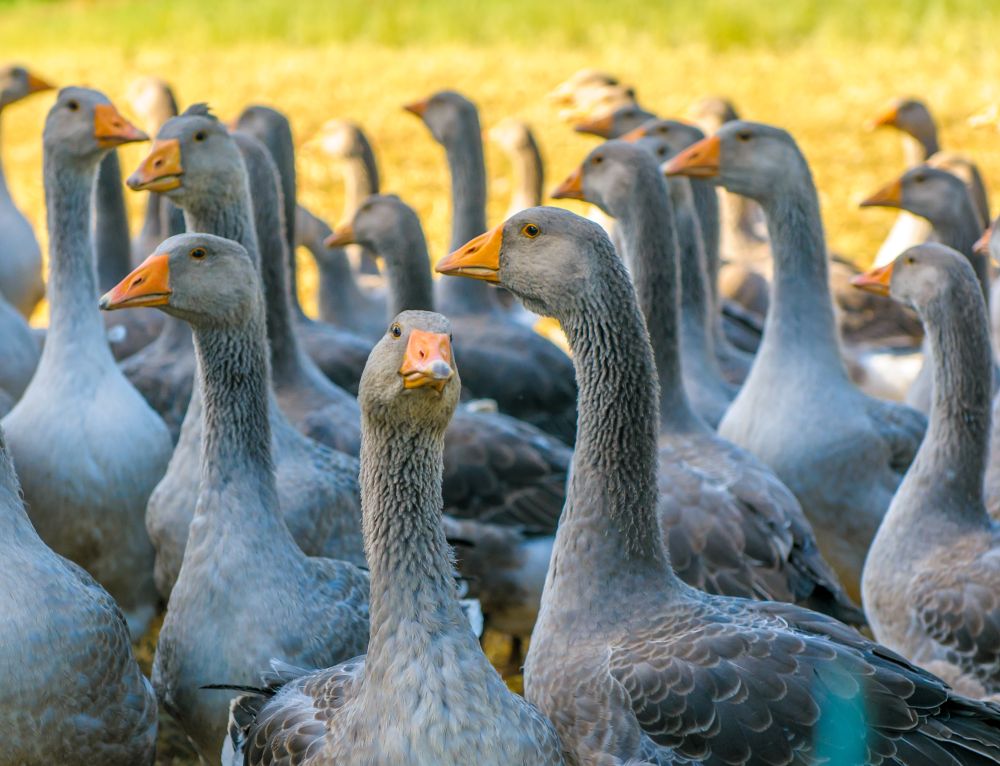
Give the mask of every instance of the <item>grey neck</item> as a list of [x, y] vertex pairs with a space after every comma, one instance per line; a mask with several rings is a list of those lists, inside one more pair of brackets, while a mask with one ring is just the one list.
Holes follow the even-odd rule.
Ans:
[[784, 364], [801, 365], [802, 358], [808, 358], [810, 369], [826, 379], [848, 381], [841, 357], [828, 278], [827, 254], [818, 200], [810, 172], [802, 159], [802, 181], [759, 201], [766, 215], [774, 262], [773, 286], [762, 340], [754, 368], [770, 366], [772, 371]]
[[42, 544], [24, 508], [20, 487], [6, 443], [4, 431], [0, 427], [0, 548], [8, 546], [22, 546], [29, 542]]
[[985, 303], [970, 285], [962, 283], [943, 298], [938, 299], [921, 311], [933, 366], [932, 400], [928, 428], [916, 457], [897, 494], [916, 490], [921, 496], [921, 502], [904, 504], [913, 508], [911, 512], [945, 513], [955, 521], [984, 525], [989, 523], [983, 501], [982, 490], [988, 452], [992, 382], [992, 357]]
[[940, 242], [952, 248], [966, 256], [976, 273], [984, 298], [989, 304], [990, 284], [990, 259], [988, 254], [975, 254], [973, 246], [982, 233], [977, 212], [973, 206], [971, 198], [963, 184], [952, 197], [949, 209], [930, 221]]
[[[471, 652], [479, 648], [458, 603], [449, 550], [442, 527], [443, 429], [431, 432], [408, 420], [392, 421], [367, 412], [363, 414], [360, 475], [365, 551], [370, 570], [370, 617], [371, 635], [366, 662], [366, 679], [392, 681], [386, 676], [411, 644], [424, 645], [423, 638], [439, 641], [443, 638], [467, 642]], [[404, 632], [408, 641], [398, 640]]]
[[680, 350], [680, 317], [678, 309], [680, 290], [678, 275], [677, 241], [674, 212], [664, 182], [659, 177], [658, 172], [651, 164], [635, 174], [629, 195], [613, 200], [615, 209], [609, 210], [620, 222], [626, 257], [632, 275], [639, 306], [645, 318], [655, 362], [659, 386], [659, 429], [664, 432], [688, 432], [703, 427], [691, 408], [683, 384]]
[[320, 317], [323, 321], [345, 326], [362, 310], [364, 297], [355, 281], [346, 251], [342, 248], [327, 249], [322, 243], [332, 232], [325, 222], [318, 221], [317, 236], [303, 242], [314, 258], [319, 272], [318, 300]]
[[529, 132], [526, 136], [526, 143], [519, 146], [509, 154], [511, 160], [514, 177], [512, 198], [508, 212], [508, 217], [522, 210], [542, 204], [544, 192], [544, 167], [540, 151], [533, 135]]
[[70, 366], [67, 355], [75, 357], [82, 354], [110, 365], [114, 364], [97, 304], [97, 287], [91, 236], [91, 207], [97, 164], [84, 164], [77, 161], [63, 162], [46, 150], [44, 158], [44, 180], [47, 208], [50, 266], [47, 292], [50, 308], [50, 321], [40, 366], [51, 364]]
[[[452, 226], [450, 251], [454, 251], [470, 240], [486, 231], [486, 180], [481, 133], [478, 117], [473, 114], [463, 119], [462, 131], [445, 145], [451, 176], [452, 194]], [[498, 310], [494, 294], [486, 282], [472, 279], [444, 279], [439, 283], [441, 309], [448, 314], [481, 314], [494, 312]]]
[[131, 248], [118, 153], [113, 149], [104, 158], [99, 166], [95, 191], [94, 241], [97, 258], [97, 272], [98, 286], [101, 293], [111, 289], [131, 271]]
[[918, 136], [914, 136], [904, 132], [902, 141], [903, 145], [904, 159], [907, 167], [914, 167], [921, 164], [940, 150], [936, 127], [932, 125], [929, 130]]
[[2, 146], [2, 124], [3, 108], [0, 106], [0, 203], [10, 203], [12, 200], [6, 181], [3, 167]]
[[719, 308], [718, 283], [720, 262], [720, 224], [719, 199], [716, 187], [709, 181], [693, 178], [689, 180], [695, 209], [698, 219], [704, 252], [706, 277], [710, 295], [710, 304], [717, 315]]
[[388, 236], [376, 243], [376, 252], [384, 258], [386, 277], [388, 284], [389, 302], [388, 321], [404, 310], [415, 310], [434, 311], [434, 297], [429, 258], [425, 238], [418, 222], [414, 219], [410, 224], [398, 227]]

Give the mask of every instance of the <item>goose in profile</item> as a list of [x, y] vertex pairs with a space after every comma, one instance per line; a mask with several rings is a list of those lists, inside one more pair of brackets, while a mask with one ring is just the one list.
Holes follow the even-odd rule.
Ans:
[[915, 455], [927, 424], [923, 415], [909, 407], [868, 397], [849, 380], [842, 358], [828, 281], [826, 248], [816, 189], [807, 163], [794, 140], [785, 130], [757, 123], [738, 121], [725, 124], [716, 134], [689, 147], [664, 165], [665, 173], [710, 178], [730, 190], [757, 200], [766, 214], [775, 261], [773, 288], [762, 342], [750, 374], [719, 427], [720, 435], [747, 450], [767, 464], [796, 496], [816, 532], [820, 548], [852, 598], [858, 598], [862, 565], [871, 541], [899, 483]]
[[601, 228], [565, 210], [533, 207], [451, 254], [437, 265], [440, 272], [500, 282], [536, 312], [559, 319], [571, 344], [580, 393], [580, 422], [572, 476], [539, 616], [525, 666], [525, 696], [552, 720], [574, 764], [753, 763], [757, 764], [830, 763], [919, 765], [987, 763], [1000, 757], [1000, 708], [960, 697], [940, 680], [833, 619], [794, 605], [709, 595], [681, 583], [672, 569], [657, 529], [657, 372], [646, 328], [624, 266]]
[[366, 550], [371, 574], [371, 638], [366, 654], [329, 669], [309, 672], [277, 666], [273, 685], [256, 693], [234, 701], [229, 727], [236, 754], [233, 763], [263, 766], [270, 763], [340, 764], [402, 763], [435, 766], [475, 764], [537, 766], [563, 764], [562, 747], [551, 723], [521, 697], [510, 692], [483, 653], [459, 605], [442, 523], [441, 477], [443, 468], [444, 434], [459, 399], [460, 382], [451, 347], [449, 321], [439, 314], [408, 310], [398, 315], [372, 352], [359, 388], [363, 435], [361, 478]]
[[164, 241], [146, 261], [100, 300], [104, 310], [153, 306], [173, 314], [191, 324], [196, 348], [203, 424], [200, 489], [181, 568], [158, 639], [152, 678], [161, 706], [179, 722], [205, 762], [218, 765], [225, 737], [230, 691], [203, 688], [212, 684], [249, 684], [257, 681], [257, 670], [273, 659], [309, 667], [325, 667], [361, 654], [368, 640], [368, 575], [344, 561], [306, 556], [295, 542], [282, 517], [271, 446], [268, 349], [263, 291], [253, 259], [241, 244], [208, 234], [183, 234]]
[[154, 614], [158, 600], [153, 581], [153, 549], [144, 525], [147, 500], [166, 470], [172, 448], [166, 426], [121, 373], [111, 353], [95, 298], [97, 291], [91, 230], [92, 194], [98, 165], [111, 148], [148, 138], [125, 119], [102, 93], [84, 88], [64, 88], [48, 114], [43, 135], [43, 164], [50, 253], [49, 303], [50, 322], [39, 367], [17, 406], [4, 419], [3, 424], [31, 520], [43, 540], [55, 551], [83, 567], [114, 597], [127, 619], [133, 637], [141, 636]]
[[934, 380], [928, 432], [911, 467], [897, 491], [869, 551], [862, 578], [865, 609], [877, 640], [939, 676], [960, 692], [977, 697], [1000, 694], [1000, 526], [989, 518], [982, 496], [989, 437], [993, 365], [986, 308], [980, 283], [966, 256], [942, 245], [932, 243], [910, 247], [893, 262], [855, 279], [855, 286], [910, 303], [919, 313], [927, 328], [928, 354]]

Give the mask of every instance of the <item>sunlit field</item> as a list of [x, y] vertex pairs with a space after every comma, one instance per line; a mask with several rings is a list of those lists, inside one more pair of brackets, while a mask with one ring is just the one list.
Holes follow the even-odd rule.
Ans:
[[[174, 86], [182, 107], [203, 100], [224, 120], [253, 102], [275, 106], [290, 115], [298, 147], [299, 201], [332, 224], [341, 219], [343, 193], [338, 169], [313, 140], [324, 121], [338, 116], [358, 121], [373, 139], [385, 190], [399, 194], [420, 213], [433, 259], [447, 252], [450, 218], [449, 181], [443, 152], [418, 120], [401, 106], [443, 88], [459, 90], [479, 104], [484, 129], [511, 115], [528, 121], [535, 130], [545, 158], [549, 190], [570, 172], [596, 142], [563, 124], [544, 94], [583, 66], [606, 69], [637, 88], [640, 104], [666, 117], [680, 117], [701, 95], [729, 96], [747, 118], [784, 126], [796, 137], [813, 167], [831, 248], [865, 266], [895, 217], [890, 210], [858, 210], [857, 203], [903, 170], [898, 133], [865, 131], [864, 124], [894, 95], [916, 95], [927, 101], [938, 120], [943, 148], [963, 150], [980, 164], [992, 193], [1000, 192], [1000, 136], [994, 123], [970, 126], [969, 117], [1000, 103], [1000, 3], [981, 0], [894, 3], [847, 1], [826, 12], [826, 2], [756, 3], [634, 0], [627, 2], [530, 3], [525, 0], [492, 4], [456, 0], [353, 2], [238, 2], [0, 2], [0, 48], [3, 61], [19, 61], [58, 85], [85, 84], [103, 90], [131, 118], [125, 95], [130, 82], [140, 75], [160, 75]], [[34, 224], [45, 251], [40, 132], [52, 95], [42, 94], [4, 111], [2, 129], [4, 170], [14, 199]], [[509, 168], [498, 148], [488, 145], [489, 221], [499, 222], [509, 203]], [[314, 306], [315, 270], [305, 252], [299, 254], [302, 298], [308, 309]], [[121, 149], [123, 172], [130, 173], [147, 150], [141, 144]], [[160, 764], [195, 764], [172, 745], [161, 752]], [[136, 230], [143, 196], [128, 193]], [[153, 644], [146, 642], [142, 651], [148, 663]], [[33, 321], [45, 323], [44, 304]], [[582, 202], [564, 205], [583, 212]]]

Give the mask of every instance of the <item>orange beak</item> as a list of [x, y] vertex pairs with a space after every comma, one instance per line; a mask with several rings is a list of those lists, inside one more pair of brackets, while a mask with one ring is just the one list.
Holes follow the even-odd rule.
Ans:
[[974, 254], [985, 255], [989, 254], [989, 247], [996, 223], [994, 220], [987, 228], [982, 235], [976, 242], [973, 247]]
[[405, 110], [423, 119], [423, 117], [428, 107], [429, 99], [425, 99], [404, 105]]
[[167, 305], [172, 292], [169, 286], [169, 256], [165, 254], [153, 254], [100, 299], [99, 305], [102, 310], [108, 311], [126, 308]]
[[717, 176], [720, 168], [721, 142], [718, 136], [713, 135], [698, 141], [676, 155], [662, 166], [665, 175], [680, 175], [698, 178], [709, 178]]
[[148, 140], [149, 136], [140, 130], [123, 117], [112, 104], [97, 104], [94, 110], [94, 136], [101, 148], [112, 148], [129, 143]]
[[462, 247], [451, 253], [437, 263], [436, 269], [440, 274], [462, 276], [483, 280], [492, 283], [499, 283], [499, 259], [504, 227], [500, 225], [475, 238]]
[[574, 131], [580, 133], [595, 135], [607, 139], [611, 137], [614, 121], [613, 112], [609, 112], [596, 118], [589, 119], [579, 123], [574, 126]]
[[328, 248], [334, 248], [343, 247], [347, 245], [355, 244], [353, 227], [351, 222], [346, 222], [341, 224], [325, 239], [323, 244]]
[[151, 152], [142, 162], [134, 173], [127, 179], [127, 184], [133, 191], [146, 190], [158, 192], [165, 192], [178, 188], [182, 185], [181, 178], [183, 170], [179, 139], [155, 140]]
[[452, 349], [448, 334], [430, 332], [414, 329], [410, 334], [399, 374], [403, 377], [404, 388], [411, 389], [429, 386], [441, 392], [447, 383], [455, 374], [452, 364]]
[[27, 73], [28, 93], [32, 94], [53, 89], [55, 86], [30, 72]]
[[866, 127], [870, 130], [874, 130], [880, 127], [895, 126], [898, 115], [898, 105], [893, 104], [881, 112], [873, 119], [867, 122]]
[[889, 296], [891, 279], [893, 271], [894, 261], [886, 265], [856, 276], [851, 279], [851, 284], [859, 289], [879, 295], [884, 296]]
[[555, 199], [572, 199], [585, 200], [583, 188], [583, 166], [581, 165], [576, 169], [552, 192], [551, 196]]
[[860, 203], [860, 207], [885, 207], [898, 208], [902, 206], [902, 180], [899, 179], [887, 185]]
[[644, 126], [640, 126], [619, 137], [620, 140], [630, 143], [634, 143], [647, 136], [647, 131]]

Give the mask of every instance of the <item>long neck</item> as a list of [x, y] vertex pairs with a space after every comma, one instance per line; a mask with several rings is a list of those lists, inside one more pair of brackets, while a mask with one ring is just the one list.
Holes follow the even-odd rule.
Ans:
[[57, 364], [68, 354], [98, 355], [109, 363], [113, 361], [104, 332], [104, 325], [97, 306], [97, 288], [91, 236], [91, 204], [97, 166], [75, 162], [62, 162], [47, 151], [44, 158], [44, 172], [50, 257], [50, 270], [47, 292], [50, 308], [50, 322], [43, 354], [43, 364], [51, 360]]
[[351, 218], [363, 202], [371, 195], [379, 193], [379, 178], [374, 156], [369, 144], [365, 140], [361, 153], [346, 159], [343, 166], [343, 173], [345, 189], [344, 212], [345, 220]]
[[542, 204], [544, 181], [544, 168], [541, 154], [534, 138], [529, 132], [524, 143], [519, 145], [510, 154], [514, 177], [512, 198], [508, 212], [508, 217], [522, 210]]
[[[257, 307], [247, 324], [241, 327], [194, 327], [194, 338], [199, 370], [203, 420], [201, 497], [209, 502], [199, 502], [199, 511], [226, 515], [224, 521], [238, 522], [246, 528], [273, 531], [284, 526], [276, 512], [278, 504], [270, 446], [270, 426], [268, 414], [268, 365], [263, 312]], [[228, 502], [212, 502], [214, 493], [230, 495]]]
[[449, 550], [442, 527], [443, 432], [428, 433], [410, 421], [392, 422], [367, 412], [363, 416], [360, 475], [365, 551], [370, 570], [370, 605], [371, 635], [366, 663], [366, 675], [379, 677], [410, 644], [422, 645], [430, 637], [464, 638], [472, 645], [475, 641], [457, 601]]
[[313, 255], [319, 271], [319, 283], [318, 298], [320, 318], [324, 321], [345, 326], [360, 311], [364, 297], [355, 281], [346, 251], [342, 248], [327, 249], [322, 243], [332, 233], [329, 227], [324, 221], [316, 221], [316, 233], [303, 242]]
[[95, 215], [94, 236], [97, 261], [98, 287], [102, 293], [114, 287], [131, 269], [131, 248], [118, 153], [114, 149], [105, 156], [99, 167], [95, 191]]
[[818, 374], [846, 379], [846, 373], [841, 358], [829, 284], [826, 248], [818, 200], [811, 176], [803, 160], [801, 182], [766, 198], [761, 203], [766, 215], [774, 261], [774, 283], [762, 343], [757, 357], [779, 365], [789, 362], [789, 356], [809, 359], [810, 368]]
[[674, 213], [664, 183], [651, 173], [636, 174], [629, 199], [614, 200], [616, 209], [611, 211], [619, 221], [625, 246], [625, 257], [631, 271], [639, 306], [645, 318], [659, 385], [659, 413], [661, 429], [665, 431], [687, 431], [698, 427], [698, 419], [691, 409], [683, 384], [680, 351], [680, 315], [678, 309], [680, 297], [677, 256], [677, 242]]
[[6, 182], [3, 168], [2, 147], [2, 123], [3, 109], [0, 107], [0, 202], [11, 202], [11, 197]]
[[971, 286], [959, 285], [952, 292], [947, 302], [940, 298], [922, 312], [933, 368], [933, 390], [928, 429], [912, 466], [898, 492], [915, 487], [922, 493], [951, 499], [946, 506], [939, 502], [910, 504], [959, 517], [965, 515], [967, 521], [986, 524], [987, 517], [982, 498], [982, 489], [988, 451], [992, 381], [992, 358], [985, 303]]
[[963, 185], [953, 196], [949, 210], [931, 221], [940, 242], [952, 248], [966, 256], [974, 268], [984, 297], [989, 303], [990, 285], [990, 265], [988, 256], [974, 253], [974, 244], [982, 233], [978, 217], [969, 194]]
[[435, 311], [434, 298], [428, 251], [423, 234], [418, 223], [414, 226], [400, 227], [394, 232], [394, 236], [388, 237], [378, 244], [378, 254], [383, 256], [390, 300], [389, 319], [406, 310]]
[[719, 199], [716, 187], [709, 182], [701, 179], [689, 179], [696, 214], [697, 214], [704, 251], [706, 276], [713, 309], [717, 312], [719, 307], [718, 284], [720, 261], [720, 224]]
[[932, 123], [928, 128], [920, 131], [919, 135], [915, 136], [904, 132], [902, 138], [904, 157], [907, 167], [914, 167], [921, 164], [940, 150], [936, 127]]
[[[462, 131], [445, 146], [451, 176], [452, 196], [452, 225], [450, 251], [454, 251], [486, 230], [486, 179], [481, 135], [478, 118], [473, 115], [463, 119]], [[442, 308], [449, 313], [485, 313], [496, 310], [495, 297], [486, 282], [470, 279], [445, 279], [441, 283]]]

